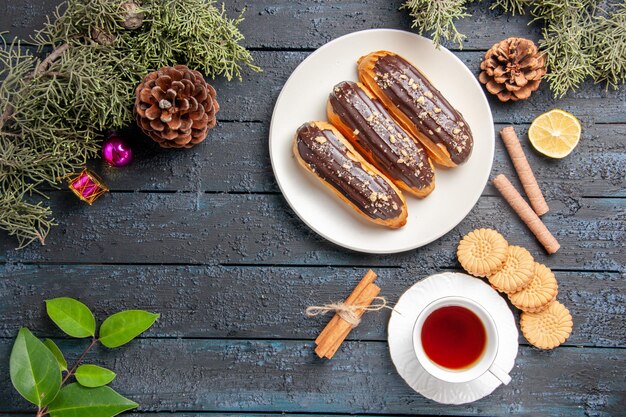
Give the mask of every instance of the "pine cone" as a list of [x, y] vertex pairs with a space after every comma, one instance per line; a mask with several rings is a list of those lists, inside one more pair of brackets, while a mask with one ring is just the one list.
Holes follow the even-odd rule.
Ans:
[[167, 148], [189, 148], [201, 142], [206, 138], [208, 130], [216, 126], [216, 114], [219, 110], [215, 89], [205, 81], [201, 74], [183, 65], [172, 67], [165, 67], [155, 72], [148, 74], [136, 90], [135, 112], [138, 126], [162, 147]]
[[110, 46], [116, 41], [116, 36], [104, 30], [98, 29], [94, 29], [91, 33], [91, 38], [96, 42], [101, 45], [106, 46]]
[[127, 1], [120, 6], [122, 13], [123, 20], [120, 25], [126, 29], [133, 30], [137, 29], [142, 26], [145, 17], [139, 6], [133, 1]]
[[479, 81], [486, 85], [487, 90], [498, 97], [502, 102], [523, 100], [529, 98], [532, 92], [536, 91], [540, 85], [541, 79], [546, 74], [544, 54], [539, 52], [535, 44], [530, 40], [522, 38], [509, 38], [494, 45], [486, 52], [485, 57], [480, 66], [481, 70]]

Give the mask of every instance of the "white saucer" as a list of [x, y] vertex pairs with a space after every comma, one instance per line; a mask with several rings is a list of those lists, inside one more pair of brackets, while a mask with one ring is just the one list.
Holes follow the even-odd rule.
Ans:
[[442, 381], [428, 374], [419, 363], [413, 348], [412, 334], [415, 322], [421, 310], [434, 300], [447, 296], [463, 296], [479, 302], [495, 320], [499, 338], [498, 352], [495, 361], [503, 371], [508, 372], [513, 368], [518, 349], [518, 332], [513, 315], [505, 301], [496, 291], [480, 279], [464, 274], [447, 272], [428, 277], [409, 288], [400, 298], [391, 316], [388, 327], [388, 340], [391, 357], [398, 372], [411, 388], [425, 397], [440, 403], [449, 404], [461, 404], [473, 402], [490, 394], [502, 383], [488, 371], [476, 380], [466, 383], [450, 383]]

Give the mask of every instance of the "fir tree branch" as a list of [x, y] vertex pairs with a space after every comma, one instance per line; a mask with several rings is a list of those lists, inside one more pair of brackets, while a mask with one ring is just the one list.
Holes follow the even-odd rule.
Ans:
[[[539, 45], [546, 54], [546, 64], [548, 71], [546, 78], [555, 97], [561, 97], [570, 91], [578, 89], [585, 80], [590, 77], [597, 83], [605, 83], [607, 87], [617, 88], [626, 82], [626, 2], [616, 3], [609, 3], [599, 0], [493, 0], [489, 9], [500, 9], [513, 15], [529, 13], [531, 17], [530, 23], [537, 22], [543, 25], [542, 36]], [[473, 0], [408, 0], [402, 5], [401, 9], [408, 9], [413, 19], [413, 27], [419, 27], [419, 33], [431, 32], [434, 44], [438, 46], [443, 39], [448, 40], [453, 39], [461, 47], [464, 36], [458, 32], [455, 23], [458, 18], [469, 16], [465, 7]]]
[[33, 74], [33, 77], [39, 76], [43, 72], [48, 69], [48, 67], [64, 53], [70, 46], [66, 43], [65, 43], [55, 49], [43, 60], [37, 66]]
[[431, 32], [433, 43], [438, 47], [443, 39], [450, 40], [455, 43], [461, 48], [465, 36], [458, 31], [454, 23], [456, 19], [470, 16], [466, 11], [466, 4], [471, 1], [465, 0], [407, 0], [401, 7], [401, 9], [408, 9], [413, 20], [412, 27], [418, 27], [420, 35], [426, 32]]
[[626, 2], [610, 4], [606, 9], [600, 9], [594, 17], [593, 23], [596, 27], [589, 41], [589, 48], [593, 57], [592, 60], [593, 76], [595, 83], [605, 83], [607, 88], [611, 87], [615, 89], [626, 82]]
[[493, 0], [493, 1], [490, 7], [491, 10], [497, 9], [501, 9], [506, 12], [510, 13], [514, 16], [516, 13], [520, 15], [525, 14], [525, 10], [527, 6], [532, 5], [535, 0]]
[[[24, 50], [16, 40], [0, 49], [0, 203], [0, 227], [18, 239], [19, 248], [38, 240], [43, 243], [53, 223], [51, 210], [40, 201], [33, 201], [33, 193], [46, 197], [37, 190], [42, 185], [55, 186], [60, 179], [82, 168], [88, 159], [98, 154], [102, 132], [133, 123], [134, 89], [146, 74], [165, 65], [185, 64], [213, 77], [222, 75], [229, 79], [242, 77], [243, 68], [260, 71], [252, 62], [252, 55], [239, 43], [244, 39], [238, 28], [244, 17], [228, 18], [224, 8], [218, 9], [212, 0], [142, 0], [139, 10], [145, 15], [142, 26], [132, 31], [123, 27], [126, 17], [121, 6], [129, 0], [69, 0], [58, 8], [45, 27], [33, 36], [41, 52], [46, 48], [53, 48], [52, 52], [40, 61]], [[95, 36], [97, 32], [113, 42], [103, 46]]]
[[7, 103], [5, 109], [1, 115], [0, 116], [0, 129], [2, 129], [2, 128], [6, 122], [10, 119], [12, 115], [14, 110], [13, 106], [9, 103]]

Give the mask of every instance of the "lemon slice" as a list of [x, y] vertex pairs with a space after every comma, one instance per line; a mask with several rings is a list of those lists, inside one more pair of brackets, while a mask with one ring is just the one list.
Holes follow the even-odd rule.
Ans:
[[549, 157], [558, 159], [563, 158], [572, 152], [579, 142], [582, 128], [578, 119], [568, 112], [558, 109], [554, 109], [535, 118], [530, 127], [528, 132], [529, 138], [531, 143], [537, 151]]

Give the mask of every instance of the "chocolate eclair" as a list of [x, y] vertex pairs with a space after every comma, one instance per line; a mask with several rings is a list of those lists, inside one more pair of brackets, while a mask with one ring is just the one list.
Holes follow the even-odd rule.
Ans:
[[405, 225], [407, 217], [407, 208], [405, 200], [402, 194], [395, 185], [362, 157], [354, 149], [338, 130], [328, 123], [317, 121], [303, 124], [297, 131], [294, 141], [293, 150], [295, 156], [300, 165], [333, 191], [336, 195], [369, 221], [395, 229]]
[[327, 105], [327, 113], [329, 120], [348, 140], [360, 154], [390, 179], [400, 188], [420, 198], [426, 197], [435, 187], [433, 166], [423, 146], [418, 142], [398, 124], [379, 101], [360, 83], [346, 81], [336, 85], [329, 97]]
[[426, 148], [434, 162], [449, 167], [453, 167], [468, 160], [473, 147], [473, 137], [470, 129], [463, 117], [442, 95], [417, 68], [400, 56], [388, 51], [377, 51], [363, 57], [358, 62], [359, 79], [377, 96], [389, 111], [405, 129], [414, 135]]

